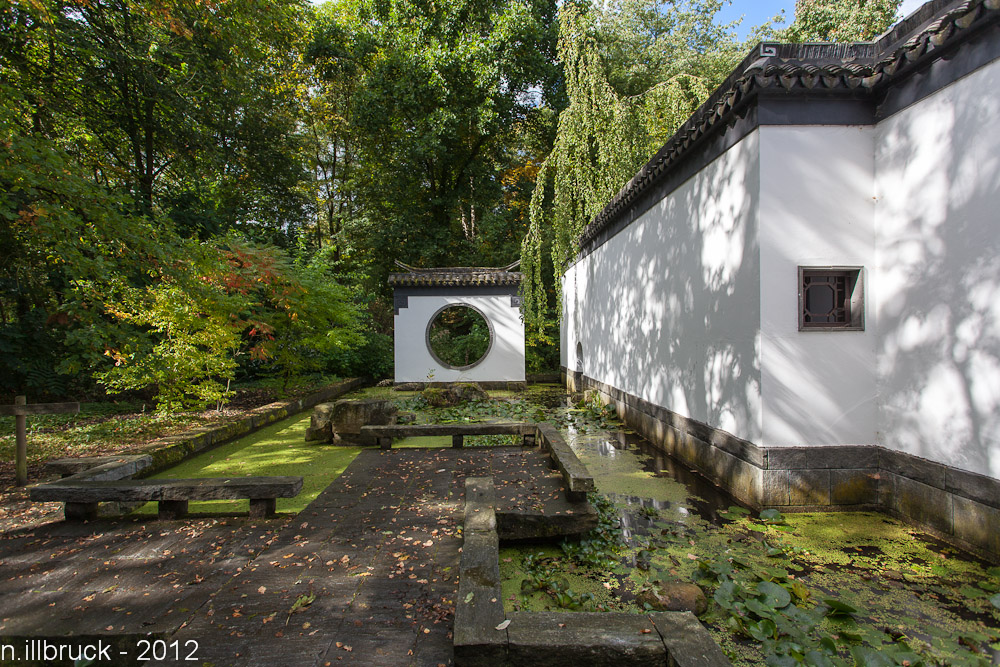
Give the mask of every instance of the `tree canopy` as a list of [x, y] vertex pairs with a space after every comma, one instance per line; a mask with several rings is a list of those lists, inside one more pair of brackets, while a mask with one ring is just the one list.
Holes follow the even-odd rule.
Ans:
[[41, 394], [141, 392], [167, 410], [225, 400], [233, 379], [315, 372], [384, 375], [390, 371], [392, 313], [385, 279], [397, 258], [416, 265], [506, 265], [520, 256], [528, 278], [525, 296], [531, 368], [556, 365], [556, 280], [573, 254], [579, 231], [721, 81], [756, 39], [869, 39], [885, 28], [899, 6], [897, 0], [799, 0], [793, 25], [780, 33], [765, 24], [746, 42], [715, 20], [723, 0], [615, 0], [603, 3], [545, 0], [332, 0], [317, 8], [303, 0], [180, 3], [176, 0], [34, 0], [0, 7], [0, 391]]

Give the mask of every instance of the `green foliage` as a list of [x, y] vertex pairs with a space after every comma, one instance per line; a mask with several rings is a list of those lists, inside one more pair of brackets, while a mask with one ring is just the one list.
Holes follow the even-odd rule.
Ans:
[[531, 203], [531, 223], [522, 245], [523, 295], [530, 346], [552, 344], [557, 326], [552, 315], [559, 312], [558, 280], [576, 251], [579, 233], [686, 118], [698, 107], [738, 61], [743, 51], [729, 26], [717, 27], [712, 20], [722, 3], [706, 0], [683, 5], [648, 0], [618, 2], [598, 7], [566, 3], [560, 8], [558, 55], [564, 69], [569, 106], [560, 113], [555, 145], [541, 168]]
[[297, 114], [294, 77], [296, 44], [304, 32], [304, 7], [295, 1], [225, 3], [217, 5], [139, 0], [73, 3], [41, 0], [7, 5], [0, 12], [0, 32], [3, 36], [0, 79], [20, 91], [18, 130], [55, 140], [72, 153], [94, 182], [130, 195], [131, 212], [144, 216], [167, 213], [186, 234], [200, 236], [216, 228], [239, 226], [248, 236], [260, 231], [264, 220], [279, 225], [298, 221], [305, 201], [296, 189], [304, 176], [302, 163], [297, 159], [294, 135]]
[[576, 563], [601, 570], [605, 570], [614, 566], [621, 558], [625, 544], [617, 509], [614, 504], [605, 497], [597, 494], [589, 494], [588, 498], [598, 515], [598, 525], [581, 539], [572, 541], [563, 541], [560, 546], [565, 554]]
[[117, 393], [133, 389], [141, 389], [153, 384], [157, 389], [157, 404], [162, 411], [169, 412], [223, 401], [229, 394], [222, 380], [231, 378], [236, 365], [232, 352], [238, 346], [239, 332], [230, 325], [226, 306], [236, 305], [222, 295], [193, 289], [191, 284], [183, 286], [169, 280], [144, 289], [129, 289], [122, 300], [122, 306], [113, 308], [115, 316], [135, 327], [133, 338], [125, 342], [120, 349], [108, 353], [114, 360], [114, 367], [95, 375], [111, 391]]
[[296, 264], [280, 249], [246, 244], [231, 236], [221, 245], [187, 243], [189, 262], [184, 273], [176, 270], [153, 285], [125, 290], [120, 303], [110, 310], [120, 320], [133, 326], [133, 337], [108, 353], [116, 365], [96, 376], [111, 390], [118, 392], [156, 385], [159, 409], [168, 411], [221, 402], [229, 395], [228, 386], [234, 376], [238, 358], [245, 356], [268, 365], [271, 374], [281, 376], [286, 387], [292, 377], [326, 368], [330, 356], [363, 343], [357, 329], [358, 314], [346, 290], [329, 277], [320, 264]]
[[791, 42], [847, 42], [870, 41], [876, 38], [892, 25], [901, 5], [901, 0], [796, 0], [794, 23], [777, 35], [780, 40]]
[[428, 335], [430, 347], [441, 361], [451, 366], [461, 367], [476, 363], [486, 354], [491, 342], [489, 325], [479, 312], [467, 306], [454, 306], [442, 310], [431, 323]]
[[565, 577], [561, 575], [562, 567], [557, 560], [547, 557], [542, 553], [526, 556], [524, 560], [525, 576], [521, 583], [521, 594], [526, 596], [539, 591], [548, 594], [560, 608], [576, 611], [588, 609], [593, 601], [593, 595], [589, 593], [577, 593], [572, 590], [569, 583]]
[[559, 75], [553, 63], [555, 2], [548, 0], [474, 2], [466, 0], [434, 5], [406, 0], [337, 0], [320, 8], [306, 56], [315, 76], [308, 103], [320, 185], [317, 194], [323, 210], [322, 226], [317, 228], [316, 239], [334, 244], [342, 257], [371, 272], [371, 280], [381, 288], [395, 258], [423, 265], [506, 264], [514, 258], [523, 227], [523, 213], [534, 178], [533, 165], [548, 149], [546, 134], [552, 115], [538, 108], [536, 89], [547, 97]]

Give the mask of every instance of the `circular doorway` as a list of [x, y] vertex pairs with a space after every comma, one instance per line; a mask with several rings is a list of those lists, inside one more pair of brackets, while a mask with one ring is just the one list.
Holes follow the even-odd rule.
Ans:
[[433, 358], [443, 366], [450, 369], [463, 370], [476, 366], [487, 356], [492, 346], [494, 336], [492, 327], [481, 311], [467, 304], [450, 304], [437, 311], [427, 327], [426, 336], [427, 346]]

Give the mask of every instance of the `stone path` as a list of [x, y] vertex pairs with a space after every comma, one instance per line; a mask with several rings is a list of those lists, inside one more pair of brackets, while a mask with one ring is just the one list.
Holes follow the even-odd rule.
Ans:
[[264, 521], [241, 519], [138, 523], [130, 520], [79, 525], [57, 523], [0, 539], [0, 637], [13, 638], [77, 635], [120, 637], [119, 643], [132, 653], [140, 635], [153, 632], [169, 641], [198, 641], [197, 663], [178, 661], [142, 664], [287, 665], [377, 664], [382, 665], [446, 665], [452, 662], [451, 626], [456, 593], [465, 477], [492, 476], [497, 480], [499, 503], [540, 510], [562, 507], [562, 484], [537, 449], [508, 448], [364, 450], [348, 469], [295, 518]]

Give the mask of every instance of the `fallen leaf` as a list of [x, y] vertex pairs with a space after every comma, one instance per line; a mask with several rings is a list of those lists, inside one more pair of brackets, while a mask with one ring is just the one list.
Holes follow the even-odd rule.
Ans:
[[508, 619], [502, 622], [496, 626], [495, 630], [503, 630], [507, 628], [510, 624], [512, 620]]

